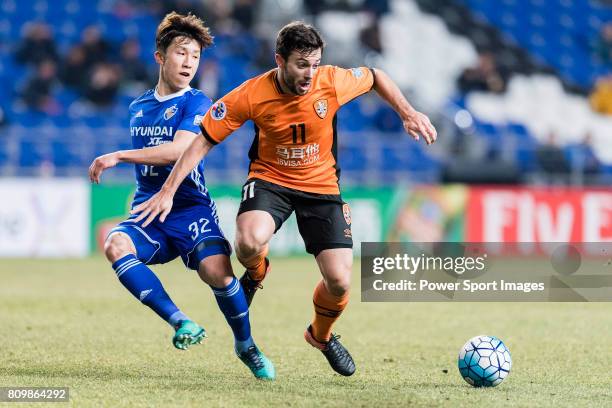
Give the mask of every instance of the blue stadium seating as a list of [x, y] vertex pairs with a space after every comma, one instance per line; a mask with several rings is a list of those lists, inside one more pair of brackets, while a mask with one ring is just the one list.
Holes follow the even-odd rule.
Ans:
[[[116, 46], [128, 38], [135, 38], [141, 43], [141, 57], [153, 68], [154, 32], [158, 18], [145, 8], [130, 16], [121, 16], [113, 10], [114, 1], [40, 0], [31, 1], [5, 0], [0, 3], [0, 101], [7, 110], [18, 152], [13, 159], [7, 144], [0, 143], [0, 166], [11, 165], [36, 168], [44, 160], [52, 161], [57, 168], [76, 168], [84, 171], [94, 156], [120, 149], [129, 149], [131, 141], [127, 129], [127, 109], [132, 97], [123, 93], [118, 96], [116, 106], [106, 111], [97, 112], [68, 108], [81, 98], [76, 92], [57, 86], [53, 96], [66, 109], [58, 115], [49, 117], [23, 108], [19, 103], [6, 103], [13, 100], [30, 71], [12, 58], [13, 50], [6, 44], [18, 44], [25, 23], [34, 20], [48, 22], [52, 27], [59, 51], [63, 54], [81, 39], [81, 32], [89, 25], [97, 23], [106, 39]], [[488, 21], [499, 27], [518, 44], [558, 70], [561, 75], [579, 84], [589, 86], [595, 77], [609, 69], [590, 56], [589, 44], [595, 39], [602, 22], [612, 18], [612, 11], [597, 6], [585, 0], [550, 1], [546, 0], [455, 0], [464, 4]], [[402, 125], [395, 114], [384, 104], [366, 115], [362, 98], [345, 105], [337, 116], [340, 135], [339, 159], [346, 178], [359, 181], [371, 179], [371, 173], [382, 173], [381, 182], [393, 183], [399, 180], [437, 181], [443, 165], [421, 143], [416, 143], [402, 133]], [[219, 65], [219, 93], [223, 94], [259, 72], [253, 68], [259, 47], [258, 40], [249, 34], [230, 36], [220, 33], [216, 37], [214, 47], [206, 52], [205, 57], [216, 60]], [[502, 126], [476, 121], [473, 131], [493, 148], [499, 148], [501, 137], [517, 139], [514, 158], [522, 170], [534, 170], [534, 149], [536, 142], [523, 125], [510, 123]], [[247, 124], [234, 136], [215, 148], [207, 159], [209, 168], [221, 171], [233, 170], [245, 175], [249, 163], [246, 157], [252, 138], [252, 124]], [[574, 16], [587, 14], [592, 18], [580, 19]], [[612, 172], [612, 166], [605, 171]]]
[[205, 165], [207, 169], [212, 169], [221, 171], [228, 170], [231, 165], [229, 154], [229, 150], [226, 143], [221, 143], [213, 148], [211, 152], [206, 156], [205, 161]]
[[567, 80], [585, 88], [590, 88], [596, 79], [604, 72], [612, 68], [592, 56], [592, 48], [597, 41], [603, 21], [612, 21], [612, 9], [587, 0], [565, 0], [561, 1], [541, 0], [505, 0], [501, 1], [479, 0], [455, 0], [468, 7], [479, 16], [500, 29], [517, 43], [543, 62], [554, 68]]
[[9, 162], [9, 154], [7, 142], [3, 141], [0, 144], [0, 168], [8, 164]]
[[24, 140], [20, 142], [19, 151], [19, 155], [18, 162], [19, 166], [23, 167], [28, 168], [38, 167], [44, 159], [48, 159], [43, 152], [43, 147], [40, 143], [36, 143], [35, 141]]
[[88, 166], [90, 162], [89, 160], [84, 160], [75, 150], [75, 144], [79, 142], [74, 140], [72, 143], [68, 143], [64, 140], [55, 140], [51, 142], [52, 160], [56, 167], [81, 167]]
[[343, 171], [354, 172], [362, 172], [369, 168], [373, 168], [372, 163], [369, 163], [366, 150], [364, 145], [356, 144], [352, 144], [348, 146], [341, 146], [338, 151], [339, 165]]

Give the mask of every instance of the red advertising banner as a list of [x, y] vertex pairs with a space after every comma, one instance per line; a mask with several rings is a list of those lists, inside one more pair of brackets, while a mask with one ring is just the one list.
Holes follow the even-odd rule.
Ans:
[[527, 188], [471, 187], [466, 209], [465, 240], [469, 242], [597, 242], [612, 241], [612, 189]]

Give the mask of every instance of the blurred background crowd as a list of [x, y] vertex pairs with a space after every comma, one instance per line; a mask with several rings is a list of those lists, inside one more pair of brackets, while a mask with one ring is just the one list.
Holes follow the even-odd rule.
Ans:
[[[155, 29], [161, 18], [169, 11], [197, 14], [212, 28], [216, 44], [204, 53], [198, 74], [192, 85], [201, 89], [214, 100], [249, 78], [274, 67], [273, 49], [276, 31], [293, 18], [315, 23], [328, 43], [322, 62], [346, 67], [367, 65], [384, 69], [396, 80], [411, 102], [431, 117], [440, 132], [440, 142], [430, 148], [415, 142], [402, 133], [402, 124], [392, 110], [371, 93], [348, 104], [339, 112], [340, 156], [343, 183], [365, 185], [448, 182], [601, 185], [612, 181], [612, 5], [610, 1], [582, 0], [172, 0], [141, 1], [111, 0], [3, 0], [0, 5], [0, 175], [83, 175], [92, 159], [100, 154], [131, 146], [126, 108], [134, 97], [155, 85], [158, 70], [153, 58]], [[248, 148], [252, 139], [252, 125], [248, 124], [208, 157], [208, 178], [240, 183], [246, 174]], [[116, 178], [129, 178], [132, 170], [127, 166], [108, 174]]]

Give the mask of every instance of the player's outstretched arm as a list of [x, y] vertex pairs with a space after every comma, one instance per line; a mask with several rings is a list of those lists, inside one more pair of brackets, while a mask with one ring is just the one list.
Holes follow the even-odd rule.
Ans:
[[118, 152], [108, 153], [110, 154], [101, 155], [94, 159], [89, 168], [88, 172], [89, 178], [92, 183], [100, 183], [100, 178], [103, 171], [107, 169], [115, 166], [119, 163]]
[[100, 156], [95, 159], [90, 166], [89, 171], [89, 177], [91, 182], [100, 183], [100, 178], [104, 170], [115, 166], [119, 163], [130, 163], [163, 166], [174, 164], [188, 147], [193, 140], [199, 136], [196, 133], [184, 130], [179, 130], [176, 133], [172, 142], [142, 149], [124, 150], [118, 151]]
[[373, 88], [379, 95], [385, 101], [396, 111], [402, 120], [405, 131], [411, 135], [415, 140], [419, 140], [419, 135], [423, 136], [427, 144], [435, 143], [437, 136], [437, 131], [427, 116], [422, 113], [415, 110], [406, 99], [399, 88], [387, 74], [381, 70], [377, 69], [375, 71], [374, 84]]
[[160, 222], [164, 222], [172, 207], [174, 195], [182, 182], [185, 178], [213, 146], [213, 145], [200, 134], [192, 142], [179, 158], [159, 192], [154, 195], [148, 200], [133, 208], [130, 214], [139, 214], [134, 221], [137, 222], [146, 218], [143, 227], [148, 225], [159, 215]]

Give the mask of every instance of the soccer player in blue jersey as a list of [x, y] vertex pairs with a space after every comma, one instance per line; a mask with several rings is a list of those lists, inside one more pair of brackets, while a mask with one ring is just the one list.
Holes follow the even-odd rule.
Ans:
[[[247, 302], [242, 288], [233, 273], [230, 261], [231, 247], [221, 231], [215, 205], [205, 185], [201, 160], [178, 189], [174, 208], [164, 223], [156, 222], [144, 227], [132, 217], [116, 226], [108, 236], [104, 248], [105, 254], [121, 282], [130, 293], [155, 312], [175, 329], [173, 346], [184, 350], [206, 337], [205, 330], [181, 311], [170, 298], [157, 277], [147, 265], [166, 263], [180, 256], [187, 267], [197, 271], [201, 279], [211, 287], [218, 304], [234, 334], [236, 354], [258, 378], [272, 379], [276, 376], [273, 365], [259, 350], [252, 339]], [[129, 108], [131, 134], [133, 149], [113, 152], [96, 158], [88, 169], [91, 182], [99, 183], [102, 172], [122, 162], [134, 163], [137, 185], [132, 207], [145, 201], [158, 192], [181, 154], [198, 135], [201, 119], [212, 103], [202, 92], [189, 86], [197, 70], [202, 50], [211, 45], [213, 38], [201, 20], [193, 15], [181, 15], [173, 12], [166, 16], [157, 28], [155, 60], [159, 65], [159, 79], [155, 89], [147, 91], [132, 102]]]

